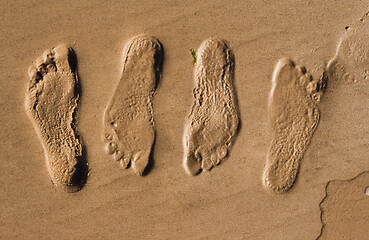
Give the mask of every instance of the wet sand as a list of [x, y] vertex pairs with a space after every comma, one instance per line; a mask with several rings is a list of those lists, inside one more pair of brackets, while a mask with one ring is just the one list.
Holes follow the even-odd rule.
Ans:
[[[2, 142], [0, 149], [0, 230], [2, 239], [241, 239], [316, 239], [321, 233], [322, 221], [326, 227], [325, 239], [335, 239], [330, 233], [345, 214], [329, 214], [355, 201], [365, 205], [369, 198], [364, 191], [369, 184], [363, 176], [360, 181], [349, 181], [368, 169], [369, 115], [368, 104], [369, 94], [367, 81], [330, 81], [319, 104], [320, 120], [309, 145], [304, 153], [297, 178], [290, 190], [281, 194], [270, 192], [264, 187], [262, 178], [268, 152], [273, 136], [268, 117], [268, 101], [274, 68], [279, 59], [287, 57], [304, 66], [314, 79], [318, 79], [331, 59], [335, 56], [338, 43], [346, 31], [345, 27], [354, 25], [368, 10], [367, 1], [283, 1], [278, 2], [206, 1], [175, 2], [171, 1], [127, 1], [120, 4], [96, 1], [45, 3], [34, 1], [2, 1], [0, 33], [0, 90], [0, 138]], [[86, 183], [80, 191], [73, 193], [62, 192], [52, 184], [45, 161], [44, 150], [24, 107], [29, 79], [28, 69], [43, 52], [64, 43], [73, 48], [77, 56], [80, 94], [76, 124], [84, 149], [84, 155], [88, 163], [89, 173]], [[153, 101], [153, 113], [156, 135], [152, 152], [154, 163], [148, 175], [140, 176], [121, 168], [105, 151], [103, 124], [104, 113], [122, 75], [124, 47], [131, 38], [141, 34], [158, 37], [164, 50], [162, 73]], [[238, 102], [240, 126], [229, 156], [213, 169], [190, 177], [183, 168], [183, 133], [194, 99], [192, 92], [195, 86], [193, 59], [190, 49], [197, 49], [208, 38], [225, 39], [234, 55], [234, 85]], [[351, 220], [344, 223], [355, 225], [355, 236], [366, 238], [367, 225], [356, 219], [366, 219], [359, 208], [350, 209]], [[328, 190], [347, 189], [352, 198], [344, 198], [345, 194], [337, 194], [336, 201], [330, 201]], [[328, 212], [325, 218], [320, 215], [325, 208]], [[324, 198], [328, 199], [325, 205], [320, 204]], [[332, 181], [334, 189], [326, 185]]]

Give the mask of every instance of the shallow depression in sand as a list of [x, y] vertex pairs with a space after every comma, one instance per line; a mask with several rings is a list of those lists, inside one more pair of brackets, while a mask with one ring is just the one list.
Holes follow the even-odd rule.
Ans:
[[163, 55], [162, 45], [157, 38], [141, 35], [132, 38], [127, 44], [124, 52], [123, 71], [122, 75], [109, 103], [104, 114], [104, 132], [103, 136], [105, 145], [105, 150], [107, 154], [112, 155], [112, 158], [119, 163], [122, 168], [127, 168], [131, 166], [134, 172], [139, 175], [143, 175], [145, 171], [150, 164], [152, 148], [155, 140], [155, 135], [152, 100], [160, 78]]
[[237, 101], [233, 82], [234, 80], [234, 57], [228, 45], [224, 40], [208, 39], [202, 43], [196, 55], [194, 75], [196, 86], [193, 91], [195, 100], [191, 113], [189, 117], [189, 122], [185, 128], [184, 141], [185, 154], [183, 164], [184, 168], [189, 175], [195, 175], [203, 171], [208, 171], [218, 164], [227, 157], [230, 148], [234, 141], [238, 128], [239, 121]]
[[48, 51], [44, 52], [43, 56], [36, 61], [36, 66], [31, 66], [29, 70], [29, 80], [26, 95], [25, 107], [29, 117], [33, 124], [41, 142], [45, 152], [46, 164], [53, 183], [63, 188], [67, 191], [75, 191], [80, 189], [85, 183], [87, 176], [87, 164], [84, 159], [82, 145], [76, 133], [75, 116], [79, 100], [79, 81], [77, 73], [77, 60], [74, 51], [63, 44]]
[[309, 143], [318, 124], [320, 115], [318, 107], [319, 102], [325, 88], [325, 78], [314, 80], [304, 67], [300, 66], [296, 66], [294, 62], [286, 58], [279, 60], [275, 68], [272, 81], [272, 89], [270, 93], [268, 108], [269, 122], [272, 130], [273, 138], [268, 154], [263, 176], [263, 183], [266, 188], [277, 193], [281, 193], [289, 190], [295, 182], [304, 153]]

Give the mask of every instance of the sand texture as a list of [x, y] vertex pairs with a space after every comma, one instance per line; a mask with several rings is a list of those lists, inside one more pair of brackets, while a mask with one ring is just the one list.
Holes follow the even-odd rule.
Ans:
[[208, 39], [202, 43], [196, 55], [197, 58], [195, 64], [194, 77], [196, 81], [196, 86], [193, 91], [195, 99], [190, 115], [190, 119], [185, 131], [185, 155], [183, 164], [187, 173], [194, 176], [204, 170], [209, 170], [214, 166], [219, 164], [227, 155], [230, 147], [235, 137], [239, 121], [236, 95], [233, 82], [234, 68], [234, 57], [227, 43], [223, 40]]
[[0, 239], [265, 239], [281, 240], [312, 239], [368, 239], [369, 135], [369, 30], [368, 1], [323, 0], [237, 1], [131, 1], [9, 1], [1, 0], [0, 29], [0, 212]]
[[351, 25], [346, 27], [346, 31], [341, 39], [337, 48], [336, 54], [332, 60], [328, 64], [327, 70], [331, 82], [343, 82], [340, 84], [348, 84], [354, 82], [361, 82], [368, 81], [369, 77], [369, 40], [369, 34], [368, 30], [369, 26], [369, 13], [367, 13], [356, 22]]
[[79, 97], [77, 67], [77, 60], [73, 50], [69, 49], [65, 46], [59, 46], [49, 51], [45, 51], [42, 58], [39, 58], [36, 62], [36, 66], [29, 67], [29, 80], [26, 95], [25, 107], [30, 119], [33, 123], [42, 145], [44, 149], [47, 168], [51, 177], [52, 181], [56, 186], [60, 186], [68, 191], [76, 191], [84, 184], [87, 176], [87, 165], [84, 161], [82, 154], [83, 153], [82, 146], [79, 139], [77, 138], [74, 124], [77, 106]]
[[369, 220], [369, 193], [365, 193], [369, 190], [367, 186], [369, 182], [369, 172], [364, 172], [354, 178], [349, 180], [334, 180], [329, 182], [326, 188], [326, 196], [320, 205], [322, 213], [322, 220], [323, 226], [321, 236], [317, 239], [363, 239], [368, 238]]
[[272, 89], [269, 96], [268, 111], [270, 125], [274, 136], [268, 153], [266, 166], [264, 171], [263, 180], [265, 187], [275, 192], [281, 193], [290, 189], [295, 181], [299, 169], [300, 163], [307, 146], [310, 142], [314, 132], [318, 125], [320, 116], [318, 105], [326, 85], [326, 73], [317, 81], [313, 79], [306, 71], [305, 67], [296, 66], [294, 62], [285, 58], [278, 61], [277, 65], [274, 72], [272, 82]]
[[161, 45], [158, 40], [152, 37], [142, 36], [137, 36], [130, 40], [126, 47], [124, 55], [122, 76], [109, 105], [106, 110], [104, 116], [104, 139], [106, 143], [105, 149], [108, 154], [113, 155], [113, 159], [119, 162], [122, 167], [126, 168], [131, 165], [134, 172], [139, 175], [142, 175], [149, 164], [149, 159], [155, 138], [152, 100], [160, 77], [163, 54]]

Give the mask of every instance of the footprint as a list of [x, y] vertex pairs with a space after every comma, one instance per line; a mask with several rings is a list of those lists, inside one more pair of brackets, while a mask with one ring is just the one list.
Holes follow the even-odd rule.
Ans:
[[83, 152], [81, 143], [76, 134], [75, 123], [75, 113], [78, 105], [79, 93], [76, 56], [73, 50], [63, 45], [61, 45], [43, 53], [43, 56], [36, 61], [36, 66], [29, 67], [29, 79], [25, 105], [27, 113], [35, 128], [44, 149], [47, 167], [53, 183], [69, 192], [78, 191], [84, 184], [87, 177], [87, 164], [82, 157]]
[[324, 89], [326, 85], [326, 78], [324, 74], [318, 81], [313, 80], [311, 76], [307, 74], [305, 67], [296, 66], [290, 59], [280, 59], [273, 74], [272, 84], [272, 89], [269, 98], [268, 110], [270, 123], [273, 134], [273, 139], [268, 154], [263, 176], [263, 180], [265, 187], [275, 192], [280, 193], [284, 192], [290, 189], [295, 181], [303, 155], [319, 122], [319, 112], [318, 105]]
[[154, 143], [155, 137], [152, 100], [160, 78], [163, 55], [163, 51], [161, 43], [156, 38], [141, 35], [133, 38], [129, 41], [125, 49], [123, 72], [121, 78], [113, 96], [104, 114], [104, 139], [106, 152], [111, 155], [115, 161], [118, 161], [123, 168], [127, 168], [131, 166], [134, 172], [139, 175], [143, 175], [149, 163], [152, 147]]
[[230, 147], [233, 142], [238, 128], [239, 120], [236, 95], [233, 84], [234, 62], [234, 57], [227, 43], [222, 40], [209, 39], [203, 42], [198, 51], [198, 58], [195, 66], [194, 77], [196, 82], [196, 86], [194, 92], [195, 101], [189, 119], [189, 123], [186, 127], [185, 132], [185, 155], [183, 164], [187, 173], [194, 176], [204, 170], [209, 170], [214, 166], [219, 164], [227, 155]]

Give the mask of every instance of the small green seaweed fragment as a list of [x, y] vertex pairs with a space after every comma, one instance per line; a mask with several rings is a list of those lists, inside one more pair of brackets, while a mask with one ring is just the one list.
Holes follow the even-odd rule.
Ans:
[[197, 51], [195, 49], [191, 48], [191, 50], [190, 48], [191, 54], [193, 58], [193, 64], [194, 66], [197, 62]]

